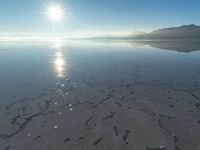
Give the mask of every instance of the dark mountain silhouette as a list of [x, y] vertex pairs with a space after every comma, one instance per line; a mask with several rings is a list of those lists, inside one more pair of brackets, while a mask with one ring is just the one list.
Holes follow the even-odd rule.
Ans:
[[130, 36], [130, 38], [137, 39], [153, 39], [157, 40], [170, 39], [200, 39], [200, 26], [195, 25], [191, 24], [193, 25], [185, 25], [178, 27], [166, 28], [158, 30], [153, 31], [153, 32], [140, 35], [132, 36]]
[[184, 25], [179, 27], [165, 28], [164, 29], [156, 30], [150, 33], [144, 33], [139, 35], [135, 35], [115, 36], [110, 36], [94, 37], [90, 39], [101, 40], [120, 40], [127, 41], [132, 45], [136, 44], [149, 45], [149, 46], [161, 49], [171, 50], [175, 50], [181, 52], [190, 52], [198, 50], [200, 50], [200, 26], [195, 25], [191, 24], [193, 25]]

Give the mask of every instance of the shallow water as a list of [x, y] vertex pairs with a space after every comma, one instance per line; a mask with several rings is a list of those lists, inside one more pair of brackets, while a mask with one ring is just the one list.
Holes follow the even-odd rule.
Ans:
[[96, 149], [107, 149], [112, 150], [133, 149], [137, 150], [160, 149], [165, 148], [171, 150], [196, 150], [200, 149], [199, 139], [200, 135], [200, 55], [200, 49], [197, 42], [191, 44], [180, 44], [180, 42], [159, 42], [152, 42], [112, 41], [100, 41], [56, 40], [48, 42], [35, 41], [15, 42], [0, 42], [0, 149], [5, 150], [63, 150], [67, 148], [71, 150]]

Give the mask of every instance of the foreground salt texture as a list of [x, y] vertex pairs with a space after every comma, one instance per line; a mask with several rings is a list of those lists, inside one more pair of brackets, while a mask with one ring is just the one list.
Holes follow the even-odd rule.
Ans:
[[[116, 51], [112, 49], [106, 52], [110, 48], [104, 48], [106, 51], [94, 50], [87, 50], [91, 48], [78, 49], [73, 47], [67, 53], [71, 57], [70, 64], [71, 68], [67, 75], [58, 78], [53, 75], [54, 71], [44, 67], [49, 64], [47, 60], [52, 56], [47, 54], [55, 52], [51, 51], [42, 52], [43, 56], [36, 55], [30, 56], [28, 55], [33, 48], [28, 47], [30, 51], [25, 53], [26, 57], [21, 58], [11, 58], [17, 59], [21, 66], [11, 61], [11, 65], [7, 67], [1, 75], [0, 114], [0, 149], [5, 150], [63, 150], [67, 149], [74, 150], [87, 150], [91, 149], [108, 150], [157, 150], [161, 149], [176, 150], [196, 150], [200, 149], [200, 91], [200, 67], [199, 52], [188, 54], [180, 54], [176, 52], [157, 50], [151, 48], [134, 51], [137, 48], [121, 48], [125, 51]], [[24, 64], [20, 59], [25, 60], [28, 56], [31, 58], [29, 64]], [[42, 45], [35, 48], [40, 53]], [[2, 59], [1, 65], [5, 68], [5, 64]], [[9, 52], [4, 50], [3, 54], [5, 55]], [[13, 72], [9, 70], [13, 68], [17, 68]], [[11, 56], [10, 52], [7, 56]]]

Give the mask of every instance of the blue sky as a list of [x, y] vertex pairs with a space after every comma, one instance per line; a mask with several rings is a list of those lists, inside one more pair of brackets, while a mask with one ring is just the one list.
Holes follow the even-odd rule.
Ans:
[[65, 19], [62, 25], [60, 25], [53, 27], [51, 23], [48, 22], [44, 14], [45, 9], [45, 5], [51, 0], [0, 0], [0, 36], [14, 35], [18, 36], [23, 35], [50, 35], [57, 31], [58, 34], [73, 35], [80, 35], [96, 33], [123, 33], [135, 31], [150, 31], [154, 29], [173, 26], [177, 26], [185, 24], [200, 24], [200, 1], [198, 0], [61, 0], [71, 17]]

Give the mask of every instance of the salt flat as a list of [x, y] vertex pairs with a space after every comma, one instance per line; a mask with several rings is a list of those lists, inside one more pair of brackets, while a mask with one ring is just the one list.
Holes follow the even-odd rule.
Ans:
[[193, 45], [192, 51], [186, 51], [188, 47], [182, 51], [179, 44], [177, 49], [171, 45], [168, 52], [166, 45], [164, 48], [160, 47], [163, 43], [156, 48], [155, 42], [153, 46], [148, 43], [124, 41], [83, 41], [57, 40], [50, 42], [29, 41], [21, 42], [1, 42], [0, 53], [0, 149], [5, 150], [91, 150], [159, 150], [163, 149], [172, 150], [196, 150], [200, 149], [200, 77], [200, 53], [197, 46]]

